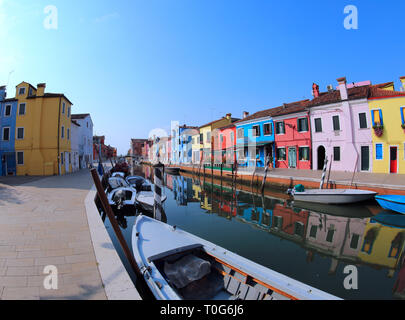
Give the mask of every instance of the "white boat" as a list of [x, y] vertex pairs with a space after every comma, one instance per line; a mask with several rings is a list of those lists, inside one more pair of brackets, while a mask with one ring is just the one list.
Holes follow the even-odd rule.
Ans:
[[286, 300], [306, 299], [313, 300], [334, 300], [339, 298], [269, 269], [218, 246], [182, 230], [145, 216], [141, 215], [136, 218], [132, 234], [133, 253], [138, 266], [154, 296], [159, 300], [271, 300], [275, 299]]
[[312, 202], [316, 203], [331, 204], [346, 204], [359, 202], [368, 200], [373, 198], [377, 193], [372, 191], [365, 190], [351, 189], [312, 189], [300, 192], [292, 190], [291, 194], [294, 198], [294, 201]]
[[136, 189], [130, 186], [126, 181], [126, 180], [119, 176], [115, 176], [108, 179], [108, 186], [105, 192], [110, 205], [117, 208], [117, 209], [121, 209], [125, 206], [135, 206], [136, 202], [136, 197], [137, 193]]
[[[136, 200], [143, 210], [148, 211], [153, 211], [154, 201], [154, 189], [153, 191], [154, 186], [146, 180], [142, 183], [142, 184], [137, 190]], [[166, 195], [162, 195], [161, 200], [162, 203], [166, 201], [167, 197]]]

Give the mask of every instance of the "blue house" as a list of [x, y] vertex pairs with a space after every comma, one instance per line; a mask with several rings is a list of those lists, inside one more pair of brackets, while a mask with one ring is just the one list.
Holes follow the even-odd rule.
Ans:
[[198, 133], [198, 127], [194, 127], [183, 125], [185, 126], [180, 127], [179, 130], [180, 139], [179, 148], [179, 155], [180, 153], [179, 162], [181, 164], [188, 164], [192, 163], [192, 136]]
[[270, 109], [257, 112], [251, 115], [245, 112], [244, 114], [244, 118], [234, 123], [236, 127], [236, 131], [237, 139], [236, 143], [237, 155], [237, 159], [239, 166], [252, 167], [256, 166], [259, 167], [264, 167], [266, 158], [268, 155], [275, 166], [275, 145], [274, 126], [273, 121], [270, 115]]
[[6, 87], [1, 85], [0, 90], [0, 176], [12, 175], [16, 175], [16, 165], [15, 142], [16, 119], [18, 100], [16, 99], [6, 99]]

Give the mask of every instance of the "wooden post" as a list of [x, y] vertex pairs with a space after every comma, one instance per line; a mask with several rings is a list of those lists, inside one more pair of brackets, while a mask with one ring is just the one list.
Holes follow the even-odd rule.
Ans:
[[333, 155], [331, 155], [331, 159], [329, 169], [327, 181], [326, 188], [327, 190], [329, 187], [329, 182], [331, 170], [331, 168], [333, 160]]
[[270, 159], [267, 155], [266, 158], [266, 165], [263, 179], [261, 188], [261, 192], [263, 195], [266, 180], [269, 167], [270, 163]]
[[163, 179], [162, 174], [164, 166], [164, 165], [159, 162], [159, 163], [154, 166], [154, 208], [153, 206], [154, 212], [154, 219], [161, 221], [162, 219], [162, 213], [163, 211], [161, 199], [162, 197], [162, 191], [163, 187], [162, 182]]
[[115, 216], [110, 206], [106, 195], [103, 189], [99, 178], [96, 169], [91, 169], [91, 174], [96, 187], [99, 198], [105, 213], [108, 215], [109, 219], [125, 255], [133, 269], [139, 279], [142, 279], [143, 277], [140, 271], [132, 253], [128, 246], [127, 242], [123, 236], [117, 221], [116, 222]]
[[323, 170], [320, 184], [320, 188], [318, 189], [323, 189], [323, 188], [326, 172], [328, 160], [327, 157], [325, 157]]

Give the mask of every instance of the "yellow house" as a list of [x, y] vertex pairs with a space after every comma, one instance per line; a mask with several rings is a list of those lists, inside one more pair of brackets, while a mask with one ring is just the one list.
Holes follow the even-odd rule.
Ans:
[[[396, 173], [405, 174], [405, 155], [404, 151], [405, 147], [405, 92], [399, 91], [394, 91], [394, 87], [392, 83], [387, 83], [383, 87], [375, 86], [370, 88], [370, 94], [368, 99], [368, 103], [371, 115], [372, 125], [373, 156], [373, 172], [378, 173]], [[405, 77], [401, 77], [402, 84], [405, 90]]]
[[16, 86], [16, 98], [18, 101], [18, 107], [16, 119], [16, 135], [15, 144], [17, 163], [17, 175], [49, 175], [64, 174], [72, 171], [71, 159], [71, 108], [72, 104], [64, 94], [52, 93], [45, 93], [46, 84], [42, 83], [37, 85], [37, 88], [26, 82], [23, 82]]
[[199, 132], [193, 135], [192, 136], [192, 163], [194, 164], [198, 164], [200, 163], [201, 153], [200, 133]]
[[201, 161], [205, 163], [210, 163], [213, 159], [213, 146], [215, 134], [215, 130], [222, 127], [230, 124], [240, 119], [232, 118], [230, 113], [224, 117], [206, 124], [200, 127], [200, 147], [202, 151], [202, 157]]

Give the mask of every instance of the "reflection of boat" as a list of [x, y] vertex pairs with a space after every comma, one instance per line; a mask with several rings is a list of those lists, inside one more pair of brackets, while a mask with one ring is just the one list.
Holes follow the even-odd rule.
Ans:
[[348, 204], [341, 206], [330, 205], [328, 204], [316, 203], [297, 201], [296, 203], [294, 200], [293, 207], [307, 210], [319, 213], [327, 214], [335, 216], [338, 216], [354, 218], [367, 218], [373, 216], [373, 215], [366, 206], [358, 205], [352, 205]]
[[137, 217], [132, 234], [132, 242], [135, 259], [149, 287], [156, 298], [162, 300], [177, 300], [181, 299], [192, 300], [223, 300], [232, 299], [247, 300], [294, 299], [339, 299], [334, 296], [290, 278], [251, 261], [177, 228], [142, 215]]
[[377, 222], [381, 224], [386, 226], [400, 228], [404, 228], [405, 230], [405, 216], [399, 215], [393, 212], [388, 210], [384, 210], [372, 218], [371, 217], [370, 222]]
[[389, 210], [395, 211], [400, 213], [405, 214], [405, 196], [397, 195], [377, 195], [379, 196], [375, 196], [376, 201], [379, 203], [382, 208]]
[[317, 203], [332, 204], [343, 204], [354, 203], [363, 201], [368, 200], [374, 197], [378, 193], [366, 190], [350, 189], [312, 189], [300, 192], [293, 190], [292, 195], [295, 201], [313, 202]]
[[165, 167], [164, 169], [165, 173], [171, 174], [174, 175], [178, 175], [180, 171], [180, 168], [178, 167]]

